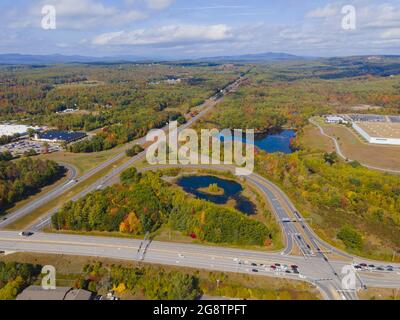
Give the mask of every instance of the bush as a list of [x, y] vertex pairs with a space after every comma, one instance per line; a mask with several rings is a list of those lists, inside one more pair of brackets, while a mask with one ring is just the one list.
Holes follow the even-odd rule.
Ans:
[[350, 226], [348, 225], [344, 225], [340, 230], [337, 235], [338, 238], [343, 241], [347, 248], [351, 249], [360, 250], [362, 247], [362, 238], [360, 234], [354, 229]]

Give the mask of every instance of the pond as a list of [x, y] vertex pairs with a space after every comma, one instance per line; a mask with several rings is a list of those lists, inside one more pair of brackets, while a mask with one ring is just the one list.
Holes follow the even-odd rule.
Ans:
[[[291, 148], [291, 142], [292, 138], [296, 137], [296, 131], [288, 129], [284, 130], [259, 134], [256, 134], [255, 137], [254, 145], [261, 150], [271, 153], [281, 152], [287, 154], [293, 153], [293, 150]], [[246, 143], [245, 135], [244, 134], [242, 142]], [[223, 136], [221, 136], [221, 141], [223, 140]]]
[[[242, 194], [243, 189], [242, 185], [234, 181], [222, 179], [214, 176], [185, 176], [178, 179], [177, 184], [182, 187], [184, 191], [193, 195], [200, 199], [206, 200], [220, 205], [227, 204], [229, 200], [234, 200], [236, 209], [248, 215], [252, 215], [256, 214], [256, 207], [253, 202], [252, 202], [244, 196]], [[219, 194], [217, 195], [202, 191], [210, 186], [212, 184], [217, 184], [219, 188], [223, 189], [224, 194]]]

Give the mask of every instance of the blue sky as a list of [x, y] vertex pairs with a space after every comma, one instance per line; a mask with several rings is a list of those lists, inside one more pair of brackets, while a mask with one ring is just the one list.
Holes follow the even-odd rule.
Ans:
[[[97, 56], [122, 55], [134, 55], [150, 57], [196, 57], [268, 52], [286, 52], [299, 55], [320, 56], [329, 56], [367, 54], [400, 54], [400, 0], [303, 0], [213, 0], [18, 0], [0, 0], [0, 53], [49, 54], [75, 54]], [[41, 26], [42, 15], [41, 11], [44, 5], [52, 5], [56, 10], [57, 29], [53, 30], [44, 30]], [[355, 30], [346, 30], [341, 26], [344, 15], [341, 11], [345, 5], [351, 5], [355, 8], [356, 26]]]

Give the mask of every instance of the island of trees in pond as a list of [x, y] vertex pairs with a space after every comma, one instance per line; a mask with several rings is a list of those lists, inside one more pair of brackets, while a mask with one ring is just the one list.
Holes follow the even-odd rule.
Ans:
[[167, 225], [173, 228], [201, 241], [241, 245], [256, 245], [261, 246], [271, 242], [275, 235], [273, 229], [258, 221], [252, 219], [236, 210], [192, 197], [177, 187], [167, 184], [161, 177], [161, 173], [148, 172], [143, 175], [137, 172], [135, 168], [130, 168], [121, 175], [121, 184], [102, 190], [96, 191], [77, 201], [65, 204], [60, 211], [53, 216], [52, 221], [53, 227], [60, 230], [93, 231], [117, 231], [129, 234], [136, 235], [157, 231], [162, 225]]

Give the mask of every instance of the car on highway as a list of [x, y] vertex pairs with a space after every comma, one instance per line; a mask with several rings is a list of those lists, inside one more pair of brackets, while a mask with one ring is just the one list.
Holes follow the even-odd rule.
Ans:
[[255, 266], [256, 268], [257, 264], [255, 263], [251, 263], [251, 266]]
[[259, 271], [256, 269], [252, 269], [252, 272], [258, 273]]
[[1, 250], [0, 251], [0, 255], [4, 255], [5, 253], [5, 251]]
[[300, 268], [296, 265], [291, 265], [291, 269], [293, 269], [294, 270]]
[[28, 237], [32, 236], [34, 233], [30, 231], [23, 231], [19, 233], [19, 236]]
[[273, 265], [272, 266], [271, 264], [270, 269], [274, 271], [275, 270], [277, 269], [277, 266]]

